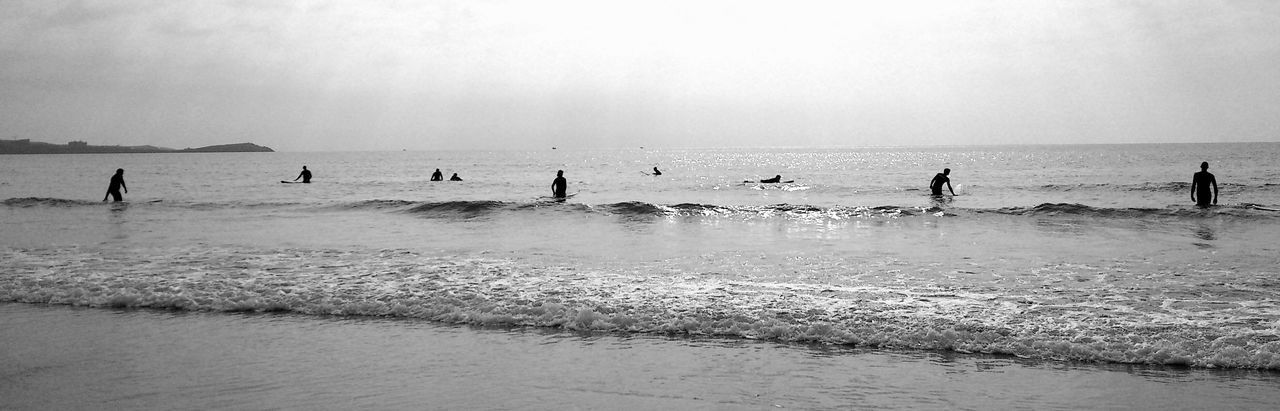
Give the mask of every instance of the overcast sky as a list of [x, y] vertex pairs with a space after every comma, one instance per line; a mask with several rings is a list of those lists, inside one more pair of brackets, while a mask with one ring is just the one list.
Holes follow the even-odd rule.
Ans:
[[284, 151], [323, 150], [539, 149], [551, 147], [847, 146], [1060, 143], [1280, 141], [1280, 1], [1106, 1], [652, 1], [282, 1], [114, 1], [0, 0], [0, 138], [26, 138], [57, 143], [84, 139], [93, 144], [156, 145], [177, 148], [250, 141]]

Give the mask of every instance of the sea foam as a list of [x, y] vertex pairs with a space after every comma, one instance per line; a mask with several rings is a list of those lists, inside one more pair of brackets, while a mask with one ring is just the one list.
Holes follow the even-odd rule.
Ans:
[[[1054, 266], [1026, 277], [1034, 284], [968, 288], [921, 282], [867, 285], [745, 278], [735, 274], [682, 272], [658, 265], [605, 270], [533, 265], [513, 260], [470, 257], [429, 257], [405, 250], [344, 250], [201, 248], [130, 250], [70, 248], [8, 249], [0, 255], [8, 268], [0, 279], [0, 301], [114, 308], [139, 308], [234, 312], [284, 312], [308, 315], [391, 316], [473, 325], [552, 327], [578, 331], [705, 335], [796, 342], [1014, 355], [1026, 358], [1240, 368], [1280, 369], [1280, 305], [1262, 277], [1203, 290], [1223, 297], [1149, 294], [1151, 290], [1134, 288], [1141, 280], [1096, 278], [1092, 281], [1116, 281], [1115, 288], [1088, 288], [1053, 280], [1098, 270], [1088, 266]], [[871, 270], [887, 270], [890, 261]], [[956, 276], [981, 274], [957, 272]]]

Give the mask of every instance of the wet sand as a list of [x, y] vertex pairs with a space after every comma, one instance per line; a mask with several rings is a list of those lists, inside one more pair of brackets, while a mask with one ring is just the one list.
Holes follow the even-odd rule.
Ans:
[[93, 309], [25, 304], [0, 304], [0, 409], [750, 409], [1088, 409], [1111, 408], [1164, 409], [1267, 409], [1280, 401], [1280, 373], [1248, 370], [1218, 370], [1021, 360], [1016, 358], [931, 352], [880, 350], [681, 336], [637, 336], [607, 333], [584, 334], [534, 328], [494, 329], [443, 325], [417, 320], [265, 314], [242, 314]]

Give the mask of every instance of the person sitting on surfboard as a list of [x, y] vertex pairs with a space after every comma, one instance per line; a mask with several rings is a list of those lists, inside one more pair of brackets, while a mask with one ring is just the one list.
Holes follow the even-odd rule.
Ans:
[[557, 170], [557, 176], [554, 180], [551, 186], [553, 197], [558, 198], [566, 198], [567, 186], [567, 182], [563, 175], [563, 170]]
[[1209, 166], [1207, 162], [1203, 162], [1200, 166], [1201, 171], [1194, 173], [1191, 188], [1191, 198], [1199, 207], [1208, 207], [1210, 204], [1210, 193], [1212, 188], [1212, 204], [1216, 205], [1218, 191], [1215, 176], [1207, 171]]
[[122, 197], [120, 191], [122, 188], [127, 194], [127, 187], [123, 178], [124, 170], [122, 169], [117, 169], [115, 174], [111, 177], [108, 190], [104, 197], [103, 202], [107, 201], [108, 196], [113, 197], [113, 202], [122, 202]]
[[440, 169], [436, 169], [434, 173], [430, 176], [430, 181], [442, 181], [443, 179], [442, 173], [441, 173]]
[[660, 170], [656, 167], [653, 167], [653, 175], [657, 176], [662, 174]]
[[758, 181], [761, 183], [777, 183], [781, 182], [781, 176], [779, 175], [775, 175], [775, 177], [769, 179], [765, 179]]
[[941, 191], [944, 184], [954, 197], [955, 193], [950, 184], [948, 176], [950, 172], [950, 168], [944, 168], [943, 172], [936, 175], [930, 182], [931, 195], [936, 196], [940, 196], [944, 194]]
[[456, 174], [458, 173], [453, 173], [450, 179], [450, 181], [464, 181]]
[[297, 181], [298, 179], [302, 179], [302, 183], [309, 183], [312, 176], [311, 172], [307, 168], [304, 164], [303, 169], [298, 177], [293, 181]]

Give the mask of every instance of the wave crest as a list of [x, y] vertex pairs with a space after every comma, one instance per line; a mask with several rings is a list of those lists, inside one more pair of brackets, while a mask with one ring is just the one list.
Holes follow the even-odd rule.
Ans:
[[1066, 216], [1139, 219], [1144, 218], [1199, 218], [1217, 216], [1222, 216], [1246, 218], [1275, 217], [1279, 216], [1273, 208], [1260, 205], [1247, 203], [1217, 206], [1208, 208], [1192, 207], [1148, 208], [1118, 208], [1096, 207], [1075, 203], [1044, 203], [1031, 207], [1008, 207], [996, 209], [973, 210], [980, 213], [989, 212], [1008, 215], [1029, 216]]
[[12, 198], [2, 201], [5, 206], [26, 208], [31, 207], [66, 207], [97, 206], [105, 203], [83, 200], [36, 197], [26, 197], [24, 198]]
[[[953, 217], [979, 214], [997, 214], [1033, 217], [1083, 217], [1133, 219], [1194, 219], [1210, 217], [1224, 217], [1246, 219], [1280, 219], [1280, 206], [1244, 203], [1203, 208], [1187, 205], [1174, 205], [1164, 208], [1123, 208], [1097, 207], [1076, 203], [1044, 203], [1032, 206], [974, 209], [887, 205], [869, 207], [861, 206], [822, 207], [802, 204], [730, 205], [683, 203], [673, 205], [631, 201], [594, 205], [572, 202], [541, 201], [517, 202], [490, 200], [424, 201], [392, 200], [367, 200], [309, 207], [306, 203], [290, 202], [253, 203], [249, 202], [173, 202], [149, 201], [146, 205], [199, 210], [291, 208], [329, 210], [385, 210], [425, 217], [467, 219], [513, 213], [578, 213], [621, 216], [628, 218], [663, 217], [688, 217], [758, 219], [778, 218], [807, 220], [822, 219], [830, 220], [892, 218], [911, 216]], [[104, 203], [82, 200], [34, 197], [4, 199], [3, 206], [18, 208], [68, 208], [97, 206]]]
[[511, 208], [511, 203], [496, 201], [447, 201], [443, 202], [437, 202], [419, 203], [409, 208], [405, 212], [421, 216], [432, 217], [442, 216], [470, 218], [488, 215], [503, 210]]

